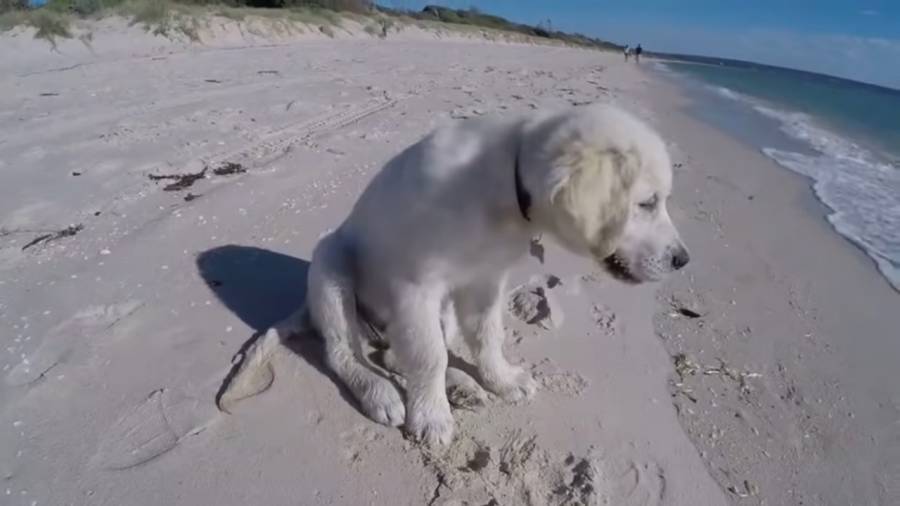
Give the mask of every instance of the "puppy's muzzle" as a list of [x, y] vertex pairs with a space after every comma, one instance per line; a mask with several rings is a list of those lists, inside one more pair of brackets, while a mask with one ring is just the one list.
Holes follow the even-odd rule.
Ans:
[[679, 245], [673, 254], [671, 258], [671, 265], [673, 270], [678, 270], [682, 268], [688, 264], [690, 260], [690, 256], [687, 250], [683, 245]]

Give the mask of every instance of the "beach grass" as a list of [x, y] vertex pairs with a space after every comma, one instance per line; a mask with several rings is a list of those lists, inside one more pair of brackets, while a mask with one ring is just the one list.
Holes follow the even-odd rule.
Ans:
[[[78, 19], [120, 16], [156, 35], [168, 37], [182, 35], [193, 41], [200, 41], [202, 30], [211, 16], [220, 16], [239, 23], [248, 23], [252, 20], [262, 20], [277, 34], [302, 33], [309, 27], [333, 39], [339, 30], [353, 34], [346, 21], [358, 24], [364, 32], [374, 37], [386, 38], [391, 31], [399, 31], [408, 25], [439, 34], [458, 33], [487, 39], [523, 42], [539, 42], [604, 49], [618, 49], [614, 44], [582, 35], [553, 31], [544, 28], [511, 22], [501, 17], [483, 13], [473, 8], [462, 10], [429, 5], [422, 11], [399, 10], [378, 6], [368, 0], [273, 0], [264, 8], [246, 5], [247, 0], [51, 0], [41, 9], [28, 9], [24, 0], [0, 0], [0, 32], [19, 26], [35, 27], [35, 37], [46, 40], [55, 46], [58, 39], [73, 37], [72, 22]], [[258, 25], [247, 29], [251, 32], [266, 35]]]
[[72, 38], [71, 23], [70, 18], [66, 14], [47, 9], [28, 11], [15, 9], [0, 14], [0, 32], [10, 30], [20, 25], [35, 28], [35, 38], [47, 40], [55, 48], [57, 38]]

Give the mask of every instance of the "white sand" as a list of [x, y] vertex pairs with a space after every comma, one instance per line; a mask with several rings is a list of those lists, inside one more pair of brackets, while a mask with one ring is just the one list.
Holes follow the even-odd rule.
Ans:
[[[271, 41], [235, 36], [230, 28], [202, 46], [170, 43], [106, 21], [88, 52], [80, 42], [62, 42], [58, 54], [24, 34], [0, 37], [0, 336], [4, 349], [0, 358], [0, 504], [159, 504], [534, 504], [713, 505], [745, 500], [750, 504], [888, 504], [898, 489], [897, 383], [887, 385], [897, 345], [886, 338], [898, 326], [897, 299], [865, 259], [826, 228], [804, 182], [784, 173], [747, 148], [681, 114], [675, 91], [613, 55], [575, 49], [492, 43], [407, 31], [383, 41], [362, 36]], [[317, 238], [342, 220], [359, 191], [385, 160], [438, 124], [457, 117], [611, 99], [651, 119], [676, 146], [675, 218], [695, 256], [690, 268], [664, 286], [622, 287], [544, 240], [544, 265], [531, 257], [516, 268], [515, 284], [545, 295], [550, 316], [527, 324], [510, 315], [508, 354], [532, 364], [544, 389], [528, 404], [510, 405], [491, 399], [483, 409], [455, 411], [459, 436], [444, 456], [428, 455], [393, 430], [367, 421], [320, 363], [318, 342], [306, 338], [273, 359], [274, 383], [261, 394], [232, 404], [229, 415], [216, 409], [214, 399], [241, 345], [302, 303], [306, 264]], [[150, 181], [149, 176], [200, 172], [206, 175], [181, 191], [163, 191], [173, 180]], [[703, 314], [698, 320], [668, 316], [669, 293]], [[44, 234], [80, 224], [76, 234], [22, 247]], [[224, 162], [241, 163], [246, 174], [213, 175]], [[847, 335], [864, 330], [865, 351], [855, 352]], [[671, 356], [681, 352], [684, 381], [679, 387]]]

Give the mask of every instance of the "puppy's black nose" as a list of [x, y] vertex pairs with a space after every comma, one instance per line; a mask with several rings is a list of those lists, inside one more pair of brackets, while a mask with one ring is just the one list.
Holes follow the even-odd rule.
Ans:
[[672, 258], [672, 266], [674, 270], [678, 270], [682, 268], [689, 263], [690, 257], [688, 251], [683, 247], [679, 247], [673, 255]]

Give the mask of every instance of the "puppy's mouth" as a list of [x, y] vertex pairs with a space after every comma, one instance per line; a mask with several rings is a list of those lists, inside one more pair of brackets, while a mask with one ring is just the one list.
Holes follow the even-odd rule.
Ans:
[[616, 279], [623, 282], [631, 284], [638, 284], [643, 281], [636, 276], [635, 276], [628, 267], [626, 262], [616, 253], [612, 253], [603, 260], [603, 264], [607, 272]]

